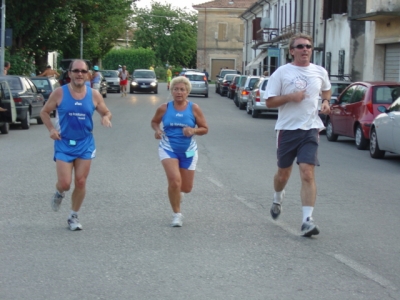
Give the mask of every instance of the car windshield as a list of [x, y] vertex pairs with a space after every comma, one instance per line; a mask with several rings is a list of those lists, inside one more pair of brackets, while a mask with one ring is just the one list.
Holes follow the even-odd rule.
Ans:
[[227, 74], [224, 78], [226, 80], [230, 80], [228, 81], [232, 80], [235, 75], [236, 74]]
[[38, 89], [43, 89], [47, 91], [51, 91], [51, 87], [48, 81], [49, 80], [41, 79], [37, 79], [31, 78], [31, 80], [35, 85]]
[[100, 71], [104, 77], [109, 78], [113, 78], [118, 77], [119, 73], [118, 71], [110, 70], [103, 70], [105, 71]]
[[249, 85], [247, 86], [252, 87], [258, 82], [259, 78], [251, 78], [249, 82]]
[[331, 83], [331, 86], [332, 96], [334, 96], [336, 97], [340, 95], [344, 89], [348, 87], [350, 83]]
[[135, 71], [133, 76], [139, 78], [155, 78], [155, 73], [151, 71]]
[[18, 78], [9, 77], [5, 77], [5, 79], [8, 83], [10, 88], [10, 90], [16, 91], [20, 91], [23, 90], [21, 82]]
[[205, 81], [204, 76], [205, 78], [205, 75], [189, 74], [184, 75], [190, 80], [188, 81]]
[[268, 80], [264, 80], [262, 84], [262, 90], [265, 90], [268, 82]]

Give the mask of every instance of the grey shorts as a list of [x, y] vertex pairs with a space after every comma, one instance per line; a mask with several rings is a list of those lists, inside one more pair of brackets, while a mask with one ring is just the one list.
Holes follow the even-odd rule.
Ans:
[[297, 164], [304, 163], [319, 166], [319, 162], [318, 160], [317, 153], [319, 141], [319, 130], [315, 129], [305, 130], [298, 129], [296, 130], [279, 130], [277, 133], [277, 150], [278, 168], [287, 168], [291, 166], [297, 156]]

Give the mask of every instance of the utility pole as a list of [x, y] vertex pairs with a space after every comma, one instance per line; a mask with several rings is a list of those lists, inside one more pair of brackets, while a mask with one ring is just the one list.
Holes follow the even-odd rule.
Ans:
[[80, 45], [80, 59], [83, 59], [83, 21], [81, 24], [81, 30]]
[[5, 13], [6, 9], [5, 0], [2, 0], [1, 13], [1, 42], [0, 40], [1, 45], [0, 64], [0, 69], [2, 70], [1, 74], [2, 76], [4, 71], [5, 53]]

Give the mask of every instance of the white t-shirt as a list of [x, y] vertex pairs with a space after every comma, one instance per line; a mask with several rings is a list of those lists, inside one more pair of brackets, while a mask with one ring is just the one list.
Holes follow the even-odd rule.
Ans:
[[311, 63], [309, 66], [304, 67], [296, 66], [289, 63], [278, 68], [270, 77], [264, 95], [264, 99], [271, 97], [290, 94], [302, 90], [306, 90], [306, 97], [300, 102], [290, 102], [278, 107], [278, 119], [275, 126], [275, 130], [294, 130], [299, 129], [308, 130], [314, 128], [321, 129], [325, 128], [318, 114], [318, 98], [321, 91], [327, 91], [331, 89], [329, 78], [327, 71], [322, 67]]

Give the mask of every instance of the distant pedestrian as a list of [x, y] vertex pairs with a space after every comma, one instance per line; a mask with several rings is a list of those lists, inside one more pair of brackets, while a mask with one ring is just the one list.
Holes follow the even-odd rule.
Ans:
[[46, 70], [44, 72], [37, 76], [42, 77], [53, 77], [57, 78], [60, 74], [56, 71], [52, 69], [50, 65], [47, 65]]
[[[73, 231], [83, 229], [78, 218], [78, 212], [83, 202], [86, 192], [86, 183], [89, 173], [92, 159], [96, 157], [96, 152], [95, 141], [93, 135], [93, 114], [95, 110], [100, 114], [101, 120], [101, 124], [106, 127], [111, 127], [111, 113], [108, 109], [101, 94], [96, 90], [89, 88], [85, 85], [85, 80], [89, 70], [85, 61], [81, 60], [74, 60], [71, 64], [69, 70], [70, 83], [58, 88], [52, 92], [48, 100], [42, 109], [40, 115], [50, 134], [50, 138], [54, 140], [54, 161], [56, 162], [57, 180], [55, 186], [56, 190], [51, 200], [51, 206], [54, 211], [58, 211], [66, 192], [70, 190], [72, 180], [74, 180], [74, 190], [71, 196], [71, 211], [68, 220], [69, 229]], [[54, 110], [57, 110], [57, 118], [54, 126], [49, 116]]]
[[169, 67], [168, 68], [166, 73], [167, 81], [167, 89], [168, 91], [170, 87], [170, 83], [172, 79], [172, 73], [171, 68], [172, 70], [171, 66]]
[[323, 67], [311, 63], [310, 61], [313, 50], [311, 36], [299, 33], [291, 38], [289, 42], [290, 51], [293, 61], [278, 68], [269, 79], [264, 97], [269, 108], [278, 108], [279, 112], [275, 128], [277, 132], [277, 158], [278, 170], [274, 177], [274, 191], [273, 202], [270, 212], [274, 220], [280, 216], [285, 193], [284, 189], [292, 172], [293, 163], [296, 158], [299, 166], [301, 181], [301, 187], [300, 196], [302, 205], [303, 219], [301, 229], [302, 235], [308, 237], [319, 234], [319, 229], [312, 217], [316, 199], [315, 166], [319, 166], [317, 155], [319, 140], [319, 131], [325, 127], [318, 114], [318, 99], [321, 92], [322, 98], [321, 112], [329, 115], [330, 109], [331, 86], [327, 72]]
[[93, 68], [93, 74], [91, 80], [91, 87], [99, 91], [100, 87], [101, 76], [99, 70], [99, 68], [96, 64]]
[[268, 75], [269, 77], [269, 72], [268, 71], [264, 71], [263, 76], [267, 77]]
[[203, 69], [203, 72], [205, 75], [208, 83], [209, 79], [209, 73], [205, 70], [207, 69]]
[[4, 63], [4, 69], [3, 74], [6, 75], [8, 74], [8, 70], [12, 67], [11, 66], [10, 62], [6, 61]]
[[154, 65], [151, 65], [149, 69], [154, 71]]
[[121, 90], [121, 97], [125, 96], [127, 95], [127, 91], [128, 79], [129, 73], [126, 69], [126, 65], [122, 66], [122, 70], [119, 74]]
[[[191, 85], [189, 80], [183, 76], [175, 77], [171, 82], [171, 93], [174, 100], [167, 103], [162, 104], [157, 110], [151, 121], [151, 126], [155, 133], [155, 138], [161, 140], [159, 144], [159, 156], [167, 177], [168, 183], [168, 196], [173, 212], [173, 218], [171, 226], [176, 227], [182, 227], [182, 217], [180, 205], [184, 193], [188, 193], [192, 190], [195, 172], [198, 156], [197, 144], [194, 135], [207, 135], [208, 127], [205, 118], [198, 104], [188, 101], [187, 98], [191, 90]], [[163, 131], [159, 126], [163, 122]]]

